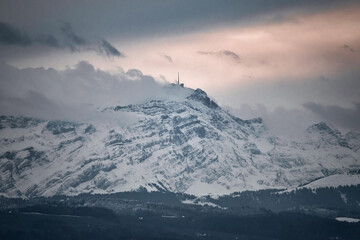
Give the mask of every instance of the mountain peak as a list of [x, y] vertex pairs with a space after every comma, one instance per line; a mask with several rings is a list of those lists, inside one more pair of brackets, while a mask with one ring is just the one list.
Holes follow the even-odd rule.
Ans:
[[308, 133], [317, 133], [323, 138], [328, 140], [325, 140], [329, 143], [331, 143], [333, 145], [339, 145], [343, 147], [350, 148], [348, 143], [346, 139], [341, 133], [341, 132], [328, 126], [325, 122], [321, 122], [310, 126], [307, 130]]
[[313, 131], [320, 132], [318, 131], [322, 132], [325, 132], [330, 133], [334, 131], [324, 122], [319, 122], [319, 123], [311, 125], [311, 126], [307, 128], [307, 131], [310, 132], [315, 132]]
[[199, 88], [197, 88], [191, 95], [186, 98], [188, 99], [195, 100], [201, 102], [206, 106], [210, 108], [219, 108], [219, 106], [212, 100], [207, 96], [206, 92]]

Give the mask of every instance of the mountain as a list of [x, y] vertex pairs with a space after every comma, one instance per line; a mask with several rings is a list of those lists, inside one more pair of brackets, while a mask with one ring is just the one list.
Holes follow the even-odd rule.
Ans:
[[[352, 132], [345, 135], [323, 123], [313, 125], [306, 129], [303, 135], [295, 139], [289, 139], [273, 135], [266, 127], [261, 118], [245, 120], [236, 117], [221, 108], [200, 89], [193, 90], [176, 86], [167, 87], [174, 93], [180, 96], [175, 100], [151, 100], [141, 104], [109, 107], [102, 110], [100, 114], [117, 117], [120, 122], [114, 124], [104, 120], [88, 123], [57, 120], [44, 120], [19, 116], [0, 116], [0, 193], [5, 196], [16, 197], [50, 196], [59, 194], [74, 195], [81, 193], [108, 193], [128, 191], [167, 191], [203, 195], [207, 194], [222, 195], [247, 190], [272, 189], [290, 189], [309, 184], [313, 187], [321, 180], [319, 186], [341, 184], [339, 179], [345, 179], [343, 184], [360, 184], [359, 172], [360, 166], [360, 134]], [[133, 120], [126, 124], [121, 123], [121, 118], [130, 116]]]

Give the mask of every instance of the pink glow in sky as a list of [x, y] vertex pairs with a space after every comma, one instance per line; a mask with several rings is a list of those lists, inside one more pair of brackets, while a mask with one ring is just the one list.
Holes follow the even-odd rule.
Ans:
[[[205, 88], [212, 92], [232, 88], [236, 85], [243, 86], [254, 83], [274, 81], [293, 81], [332, 75], [340, 71], [351, 70], [360, 66], [360, 28], [358, 24], [360, 20], [360, 8], [345, 8], [303, 16], [294, 16], [289, 21], [245, 27], [236, 27], [220, 29], [213, 31], [169, 38], [156, 39], [148, 42], [141, 42], [126, 47], [127, 58], [118, 61], [123, 68], [137, 68], [148, 74], [155, 76], [163, 75], [170, 81], [175, 80], [178, 70], [181, 74], [181, 79], [189, 86]], [[224, 54], [224, 50], [233, 52], [238, 58]], [[168, 61], [163, 55], [171, 56], [172, 62]]]

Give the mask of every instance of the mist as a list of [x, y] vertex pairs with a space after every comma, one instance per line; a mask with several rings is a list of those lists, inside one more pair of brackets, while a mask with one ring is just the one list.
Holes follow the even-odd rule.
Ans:
[[[1, 83], [0, 98], [0, 115], [21, 115], [45, 119], [57, 119], [77, 121], [99, 121], [120, 124], [130, 124], [138, 120], [138, 116], [133, 113], [116, 113], [102, 112], [105, 108], [121, 105], [138, 104], [153, 100], [182, 100], [192, 93], [192, 89], [186, 88], [171, 88], [168, 81], [164, 78], [159, 79], [143, 74], [139, 69], [130, 69], [126, 71], [119, 67], [112, 73], [98, 69], [86, 61], [82, 61], [74, 66], [61, 71], [50, 68], [30, 68], [20, 69], [4, 63], [0, 64], [0, 79]], [[271, 108], [265, 103], [250, 104], [249, 99], [242, 95], [243, 101], [239, 101], [239, 107], [224, 106], [230, 113], [243, 119], [262, 117], [267, 128], [276, 135], [291, 137], [296, 137], [311, 125], [323, 121], [344, 132], [351, 130], [359, 130], [359, 109], [358, 104], [351, 108], [345, 108], [333, 105], [327, 105], [317, 102], [306, 102], [300, 103], [295, 107], [283, 107], [274, 103]], [[257, 89], [257, 96], [264, 96], [260, 100], [266, 98], [261, 89]], [[298, 84], [294, 85], [299, 88]]]
[[[137, 104], [152, 100], [178, 100], [186, 97], [192, 91], [189, 89], [184, 89], [180, 91], [168, 87], [168, 83], [164, 82], [160, 83], [150, 76], [143, 75], [141, 71], [136, 69], [131, 69], [125, 72], [121, 67], [114, 74], [97, 69], [87, 62], [83, 61], [72, 67], [62, 71], [58, 71], [54, 69], [34, 68], [19, 69], [6, 64], [0, 64], [0, 79], [1, 83], [0, 98], [0, 115], [21, 115], [49, 119], [60, 119], [80, 121], [86, 121], [107, 119], [107, 113], [100, 113], [104, 108], [120, 105]], [[117, 113], [113, 116], [117, 116], [117, 122], [120, 118], [124, 123], [132, 122], [135, 118], [131, 114]]]

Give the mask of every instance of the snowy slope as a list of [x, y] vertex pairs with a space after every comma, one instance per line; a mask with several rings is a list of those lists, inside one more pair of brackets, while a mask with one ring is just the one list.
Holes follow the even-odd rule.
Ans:
[[28, 196], [64, 194], [72, 195], [84, 192], [97, 193], [106, 193], [137, 190], [145, 188], [149, 191], [164, 190], [201, 195], [207, 194], [220, 195], [237, 191], [276, 188], [291, 188], [308, 183], [321, 178], [337, 174], [339, 175], [360, 169], [359, 134], [349, 132], [346, 136], [322, 123], [311, 126], [305, 131], [304, 136], [295, 140], [284, 139], [274, 136], [267, 130], [260, 118], [248, 120], [243, 120], [235, 117], [223, 110], [200, 89], [194, 90], [171, 86], [180, 97], [170, 101], [150, 101], [139, 105], [119, 106], [110, 107], [103, 110], [102, 114], [132, 114], [137, 120], [127, 125], [120, 124], [116, 125], [104, 122], [78, 123], [63, 121], [48, 121], [22, 117], [4, 116], [0, 118], [0, 194], [7, 196]]
[[332, 175], [316, 180], [305, 185], [303, 188], [310, 188], [314, 189], [324, 187], [331, 187], [346, 186], [359, 185], [360, 183], [360, 174], [355, 174], [345, 173], [343, 174], [336, 174]]

